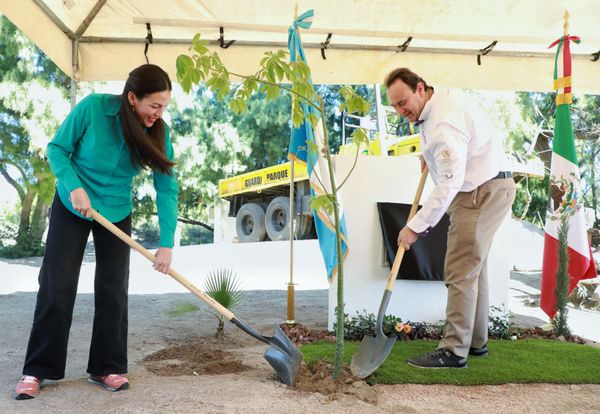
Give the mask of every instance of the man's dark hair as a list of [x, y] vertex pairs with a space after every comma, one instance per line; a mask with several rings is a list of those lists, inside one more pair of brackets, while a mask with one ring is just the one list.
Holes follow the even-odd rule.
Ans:
[[416, 92], [417, 86], [419, 82], [423, 83], [426, 90], [430, 88], [424, 79], [409, 69], [407, 68], [397, 68], [387, 75], [385, 82], [385, 86], [388, 88], [398, 79], [410, 87], [413, 92]]

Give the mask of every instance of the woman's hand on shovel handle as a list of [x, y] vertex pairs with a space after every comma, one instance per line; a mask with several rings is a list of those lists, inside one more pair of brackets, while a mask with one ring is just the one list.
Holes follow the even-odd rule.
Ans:
[[160, 247], [156, 252], [155, 256], [156, 256], [153, 267], [156, 270], [162, 273], [168, 273], [172, 259], [172, 249], [164, 247]]
[[84, 189], [80, 187], [75, 189], [71, 191], [70, 196], [70, 200], [74, 210], [81, 214], [83, 216], [88, 218], [92, 217], [91, 208], [91, 203], [89, 197], [87, 193]]
[[400, 231], [400, 232], [398, 236], [398, 246], [403, 246], [405, 250], [409, 250], [411, 245], [418, 239], [418, 234], [413, 231], [413, 230], [406, 226]]

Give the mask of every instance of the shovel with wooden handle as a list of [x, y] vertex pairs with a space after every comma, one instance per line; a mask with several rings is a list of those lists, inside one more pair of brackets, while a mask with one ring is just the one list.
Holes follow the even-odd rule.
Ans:
[[[169, 269], [168, 274], [200, 299], [242, 330], [253, 337], [271, 346], [264, 352], [264, 357], [273, 368], [283, 383], [290, 386], [294, 386], [297, 378], [302, 359], [302, 356], [295, 346], [276, 323], [274, 336], [268, 337], [261, 334], [240, 320], [229, 310], [217, 302], [211, 297], [195, 286], [188, 280], [173, 269]], [[92, 209], [92, 218], [131, 247], [136, 250], [152, 262], [155, 262], [155, 256], [150, 252], [105, 218], [96, 211]]]
[[[358, 349], [352, 358], [351, 365], [351, 370], [354, 375], [359, 378], [365, 378], [372, 374], [386, 359], [395, 344], [397, 337], [394, 335], [388, 338], [383, 331], [383, 322], [385, 314], [392, 292], [393, 286], [405, 252], [404, 246], [399, 246], [388, 280], [379, 309], [376, 324], [376, 337], [364, 336]], [[427, 167], [425, 167], [422, 172], [421, 178], [412, 205], [407, 222], [414, 216], [417, 210], [428, 173]]]

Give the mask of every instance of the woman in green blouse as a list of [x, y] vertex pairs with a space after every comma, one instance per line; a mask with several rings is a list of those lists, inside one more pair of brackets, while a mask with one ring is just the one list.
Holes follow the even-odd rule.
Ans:
[[170, 98], [172, 86], [168, 75], [159, 66], [147, 64], [134, 69], [130, 74], [121, 95], [91, 94], [81, 101], [67, 117], [48, 146], [49, 165], [57, 178], [56, 194], [52, 207], [45, 254], [39, 277], [40, 284], [33, 324], [21, 380], [15, 389], [15, 399], [26, 399], [38, 396], [42, 379], [58, 380], [64, 377], [68, 338], [81, 263], [90, 230], [93, 235], [96, 254], [95, 295], [95, 312], [88, 366], [89, 380], [111, 391], [127, 389], [127, 296], [129, 272], [129, 247], [89, 217], [91, 207], [131, 235], [132, 180], [144, 168], [150, 169], [153, 173], [160, 229], [160, 242], [154, 265], [155, 270], [166, 273], [171, 263], [174, 234], [177, 220], [177, 201], [178, 187], [174, 171], [173, 150], [168, 126], [162, 119], [163, 112]]

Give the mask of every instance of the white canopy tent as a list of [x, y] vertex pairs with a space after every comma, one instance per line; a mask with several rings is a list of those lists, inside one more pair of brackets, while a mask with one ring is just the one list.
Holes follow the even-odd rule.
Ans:
[[[546, 47], [562, 34], [565, 8], [570, 12], [570, 33], [582, 37], [582, 44], [573, 46], [574, 88], [575, 93], [600, 94], [600, 29], [600, 8], [596, 0], [499, 0], [495, 1], [471, 0], [372, 0], [368, 1], [350, 0], [257, 0], [0, 0], [0, 10], [28, 36], [66, 73], [81, 81], [125, 79], [129, 70], [146, 61], [144, 50], [149, 27], [153, 37], [146, 54], [150, 62], [160, 65], [174, 76], [176, 55], [186, 52], [194, 34], [200, 32], [220, 54], [228, 69], [244, 74], [254, 72], [265, 50], [287, 47], [287, 28], [293, 20], [296, 2], [300, 13], [312, 8], [315, 13], [313, 28], [301, 33], [315, 83], [367, 84], [381, 83], [386, 73], [398, 66], [410, 66], [433, 85], [479, 89], [545, 91], [551, 90], [554, 52]], [[219, 41], [222, 26], [225, 46], [235, 40], [228, 48], [220, 48]], [[321, 50], [330, 32], [331, 36], [322, 57]]]

